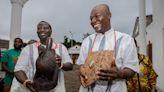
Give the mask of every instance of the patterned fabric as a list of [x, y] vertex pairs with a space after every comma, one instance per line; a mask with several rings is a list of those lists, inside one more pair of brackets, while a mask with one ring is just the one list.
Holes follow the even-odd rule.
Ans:
[[128, 92], [140, 92], [139, 89], [140, 91], [139, 86], [139, 82], [140, 84], [141, 92], [151, 92], [150, 90], [155, 87], [156, 83], [157, 76], [158, 76], [154, 70], [152, 66], [152, 62], [150, 61], [148, 57], [141, 54], [138, 55], [139, 61], [140, 70], [139, 74], [137, 73], [135, 74], [133, 78], [127, 80]]
[[[19, 56], [21, 51], [19, 50], [12, 49], [10, 50], [5, 51], [2, 58], [2, 62], [7, 63], [7, 66], [10, 71], [14, 71], [15, 65]], [[6, 73], [4, 80], [4, 85], [7, 86], [11, 86], [13, 78], [13, 75], [12, 75], [8, 73]]]

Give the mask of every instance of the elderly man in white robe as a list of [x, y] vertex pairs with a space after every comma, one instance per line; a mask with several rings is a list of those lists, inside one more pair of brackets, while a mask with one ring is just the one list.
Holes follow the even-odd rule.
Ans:
[[[91, 12], [90, 16], [91, 24], [95, 31], [95, 33], [90, 35], [85, 39], [83, 40], [80, 52], [80, 55], [76, 63], [80, 65], [80, 74], [81, 82], [83, 86], [81, 86], [79, 92], [127, 92], [127, 88], [126, 86], [125, 79], [133, 76], [135, 72], [139, 72], [139, 68], [137, 55], [136, 46], [135, 46], [133, 38], [127, 34], [116, 31], [111, 25], [110, 18], [111, 20], [111, 15], [112, 15], [107, 4], [99, 4], [94, 7]], [[107, 66], [107, 68], [102, 68], [103, 65], [99, 64], [95, 64], [99, 62], [104, 62], [105, 66], [106, 65], [104, 60], [109, 61], [114, 61], [114, 65], [110, 66]], [[103, 58], [103, 54], [101, 58], [101, 53], [104, 53], [108, 52], [113, 51], [111, 60], [108, 60], [108, 57]], [[92, 71], [91, 69], [96, 69], [94, 70], [93, 70], [95, 74], [95, 78], [93, 78], [94, 82], [93, 83], [88, 80], [89, 78], [92, 79], [89, 76], [93, 77], [91, 73], [87, 75], [86, 76], [87, 72]], [[89, 63], [89, 65], [87, 60], [89, 60], [88, 58], [92, 58], [93, 60], [90, 59]], [[94, 63], [96, 68], [91, 68], [94, 67]], [[90, 82], [90, 85], [86, 84]]]

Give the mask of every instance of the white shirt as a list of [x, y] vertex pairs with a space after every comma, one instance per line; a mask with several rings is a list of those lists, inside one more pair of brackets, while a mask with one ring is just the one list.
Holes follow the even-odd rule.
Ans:
[[[36, 45], [34, 44], [32, 44], [33, 50], [33, 55], [32, 59], [33, 57], [33, 63], [35, 64], [32, 64], [30, 52], [30, 45], [26, 46], [22, 51], [20, 56], [15, 67], [15, 71], [14, 69], [15, 72], [21, 70], [22, 70], [26, 73], [27, 77], [31, 80], [33, 80], [33, 77], [36, 70], [35, 66], [36, 60], [38, 57], [38, 49]], [[63, 45], [56, 44], [58, 45], [56, 45], [57, 47], [55, 50], [58, 55], [61, 56], [62, 60], [62, 64], [63, 63], [69, 62], [72, 63], [72, 61], [65, 46]], [[64, 79], [64, 75], [63, 70], [60, 70], [58, 77], [58, 82], [57, 86], [52, 90], [48, 92], [66, 92], [65, 88]], [[11, 89], [11, 91], [9, 92], [19, 92], [17, 91], [18, 89], [23, 91], [19, 91], [22, 92], [31, 92], [21, 84], [18, 83], [18, 85], [20, 85], [19, 89], [17, 86], [15, 87], [17, 81], [18, 80], [14, 79], [13, 82]], [[62, 49], [60, 53], [59, 46], [62, 46]]]
[[[105, 46], [104, 50], [114, 50], [115, 45], [115, 41], [114, 32], [116, 33], [116, 62], [115, 62], [117, 67], [119, 68], [123, 68], [127, 67], [131, 69], [136, 72], [139, 72], [138, 58], [137, 55], [136, 47], [134, 43], [134, 41], [132, 37], [126, 34], [116, 31], [112, 28], [110, 30], [104, 33], [105, 37]], [[101, 41], [103, 37], [103, 34], [100, 33], [95, 33], [89, 36], [85, 39], [83, 41], [81, 48], [79, 57], [77, 61], [77, 64], [84, 64], [87, 57], [89, 51], [92, 46], [93, 46], [92, 51], [98, 51], [100, 44]], [[124, 79], [117, 79], [112, 81], [111, 91], [109, 92], [127, 92], [127, 88]], [[94, 92], [105, 92], [107, 85], [105, 86], [100, 85], [96, 85], [94, 88]], [[87, 91], [87, 89], [81, 86], [80, 91], [81, 92], [90, 92], [92, 91]], [[91, 47], [90, 44], [92, 41], [92, 45]], [[94, 41], [94, 46], [93, 44]], [[97, 36], [95, 35], [97, 34]], [[95, 37], [96, 36], [96, 39]]]

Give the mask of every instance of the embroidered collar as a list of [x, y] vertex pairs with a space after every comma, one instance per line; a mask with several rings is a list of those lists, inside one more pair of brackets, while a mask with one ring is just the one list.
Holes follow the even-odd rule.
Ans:
[[[53, 49], [55, 49], [59, 47], [59, 44], [58, 44], [54, 42], [53, 41], [52, 48]], [[39, 48], [37, 47], [42, 44], [41, 43], [40, 41], [36, 41], [38, 42], [34, 43], [37, 48]], [[44, 44], [43, 46], [45, 46]]]

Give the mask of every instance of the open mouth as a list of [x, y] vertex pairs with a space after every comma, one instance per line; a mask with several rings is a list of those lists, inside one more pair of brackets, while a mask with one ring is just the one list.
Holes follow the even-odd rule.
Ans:
[[95, 23], [94, 28], [101, 26], [101, 24], [96, 24]]
[[47, 34], [41, 33], [40, 36], [45, 36]]
[[94, 29], [98, 31], [101, 30], [101, 24], [95, 24], [94, 27]]
[[46, 38], [48, 36], [44, 33], [40, 33], [39, 36], [41, 38]]

